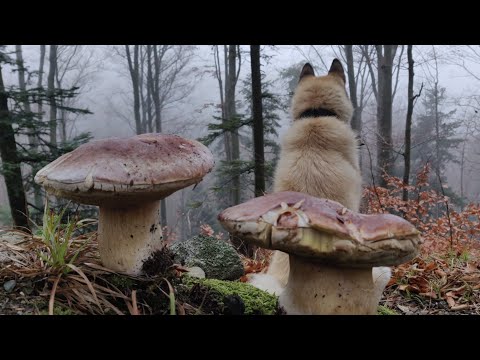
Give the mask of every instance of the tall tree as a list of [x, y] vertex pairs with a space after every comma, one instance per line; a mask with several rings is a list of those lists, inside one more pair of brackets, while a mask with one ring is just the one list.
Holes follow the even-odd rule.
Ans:
[[[22, 45], [16, 45], [16, 61], [18, 77], [19, 88], [21, 96], [20, 97], [24, 112], [29, 115], [32, 113], [29, 99], [28, 98], [27, 86], [25, 78], [26, 69], [24, 64], [23, 55]], [[38, 146], [38, 142], [37, 135], [34, 128], [31, 128], [28, 134], [28, 138], [30, 150], [36, 151]], [[42, 208], [42, 198], [40, 188], [37, 186], [33, 186], [34, 198], [34, 205], [38, 208]]]
[[50, 124], [50, 141], [51, 145], [56, 146], [57, 144], [57, 100], [55, 94], [55, 77], [57, 66], [57, 45], [50, 45], [49, 56], [49, 65], [48, 84], [48, 88], [50, 111], [49, 126]]
[[265, 190], [265, 170], [264, 147], [264, 129], [263, 120], [262, 97], [261, 71], [260, 56], [260, 45], [251, 45], [250, 48], [252, 88], [252, 102], [253, 124], [253, 138], [254, 158], [255, 166], [254, 170], [255, 178], [255, 195], [256, 197], [264, 195]]
[[[237, 49], [237, 45], [228, 45], [228, 70], [226, 73], [226, 92], [225, 96], [226, 106], [226, 119], [234, 122], [237, 116], [236, 105], [236, 85], [238, 80], [241, 62], [239, 49]], [[240, 160], [240, 143], [239, 139], [238, 128], [234, 127], [231, 132], [231, 160], [234, 164]], [[240, 181], [240, 174], [234, 174], [232, 179], [231, 196], [232, 205], [236, 205], [240, 203], [240, 194], [241, 190]], [[238, 72], [237, 69], [237, 58], [239, 61]]]
[[[28, 100], [28, 96], [26, 91], [25, 70], [26, 70], [24, 65], [23, 56], [22, 45], [16, 45], [16, 59], [17, 67], [19, 87], [20, 91], [25, 95], [21, 97], [24, 111], [28, 113], [32, 113], [31, 112], [30, 104]], [[30, 146], [35, 149], [37, 145], [36, 137], [32, 134], [29, 134], [28, 137]]]
[[[383, 173], [392, 174], [394, 163], [392, 152], [393, 148], [392, 137], [392, 112], [393, 102], [399, 82], [400, 65], [402, 58], [404, 47], [402, 45], [394, 72], [394, 64], [397, 51], [399, 45], [376, 45], [374, 48], [376, 55], [375, 63], [372, 54], [371, 47], [365, 44], [361, 49], [367, 61], [373, 92], [377, 102], [377, 129], [376, 133], [377, 145], [377, 175], [379, 185], [385, 187], [387, 183], [383, 177]], [[377, 71], [373, 70], [376, 65]], [[395, 72], [395, 82], [393, 82], [394, 76]]]
[[8, 196], [11, 213], [14, 225], [23, 229], [29, 230], [27, 202], [23, 185], [21, 169], [21, 163], [18, 157], [16, 148], [15, 133], [13, 127], [13, 117], [9, 110], [8, 103], [8, 95], [4, 86], [2, 70], [2, 64], [9, 62], [8, 56], [0, 46], [0, 152], [3, 168], [2, 170], [8, 191]]
[[[40, 57], [38, 74], [37, 87], [39, 89], [43, 87], [43, 80], [44, 68], [46, 49], [46, 45], [40, 45]], [[38, 102], [37, 112], [39, 119], [43, 119], [43, 103], [42, 99], [39, 99]]]
[[353, 45], [345, 45], [344, 49], [345, 53], [347, 68], [348, 83], [349, 87], [350, 99], [352, 103], [354, 110], [352, 118], [351, 123], [352, 128], [359, 134], [361, 133], [361, 109], [359, 106], [357, 98], [357, 84], [354, 67]]
[[[392, 86], [393, 66], [397, 45], [376, 45], [378, 68], [378, 75], [377, 79], [378, 83], [377, 114], [377, 162], [380, 175], [383, 170], [388, 174], [392, 174], [393, 167], [392, 146], [392, 120], [393, 90]], [[379, 176], [379, 185], [385, 187], [386, 182], [383, 176]]]
[[[408, 91], [407, 96], [408, 102], [406, 120], [405, 131], [405, 135], [404, 166], [404, 170], [403, 181], [404, 185], [409, 185], [410, 170], [411, 160], [411, 131], [413, 110], [415, 103], [415, 101], [421, 94], [423, 83], [418, 94], [414, 95], [413, 91], [414, 79], [414, 63], [412, 51], [413, 46], [408, 44], [407, 48], [408, 68]], [[403, 201], [408, 201], [408, 189], [404, 187], [402, 197]]]

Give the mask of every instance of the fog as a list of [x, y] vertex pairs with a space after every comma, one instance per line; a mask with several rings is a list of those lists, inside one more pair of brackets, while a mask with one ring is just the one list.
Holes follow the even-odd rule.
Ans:
[[[119, 56], [123, 46], [93, 45], [82, 46], [75, 58], [78, 64], [65, 73], [63, 86], [68, 89], [78, 77], [79, 94], [75, 100], [75, 107], [89, 109], [93, 114], [73, 116], [68, 119], [67, 132], [71, 137], [82, 132], [89, 132], [96, 139], [111, 137], [128, 137], [136, 134], [132, 95], [132, 81], [125, 58]], [[431, 85], [436, 71], [438, 72], [438, 86], [446, 88], [446, 99], [442, 112], [457, 109], [453, 117], [458, 120], [475, 116], [475, 100], [479, 93], [480, 80], [475, 75], [480, 73], [480, 58], [476, 59], [466, 46], [425, 46], [414, 46], [415, 75], [414, 93], [418, 93], [423, 82], [425, 88]], [[162, 112], [163, 132], [176, 134], [189, 138], [197, 139], [208, 134], [208, 124], [214, 122], [214, 116], [219, 116], [220, 93], [214, 69], [214, 54], [211, 45], [194, 46], [191, 59], [184, 72], [190, 77], [183, 79], [191, 89], [187, 96], [166, 106]], [[279, 77], [282, 71], [296, 64], [310, 62], [318, 74], [324, 74], [334, 57], [338, 57], [345, 64], [337, 45], [262, 46], [262, 70], [265, 75], [264, 81], [272, 81], [272, 91], [288, 101], [289, 91], [286, 80]], [[400, 147], [403, 141], [407, 101], [407, 65], [406, 48], [399, 62], [398, 82], [393, 104], [393, 141]], [[466, 177], [464, 181], [464, 192], [469, 201], [479, 202], [480, 185], [476, 161], [477, 157], [476, 130], [471, 128], [466, 147], [467, 154]], [[236, 91], [239, 113], [249, 107], [241, 91], [242, 83], [250, 75], [250, 65], [248, 45], [240, 46], [242, 52], [240, 74]], [[375, 97], [370, 96], [363, 110], [364, 138], [373, 143], [375, 135], [376, 107]], [[39, 68], [39, 45], [23, 45], [24, 64], [31, 72]], [[168, 197], [168, 222], [178, 224], [179, 209], [178, 204], [192, 187]], [[445, 174], [452, 189], [459, 192], [460, 186], [459, 164], [452, 162], [446, 168]], [[280, 119], [277, 131], [279, 135], [274, 141], [278, 143], [291, 122], [289, 111], [279, 113]], [[6, 87], [18, 85], [17, 73], [9, 66], [4, 66], [3, 74]], [[8, 209], [5, 184], [0, 176], [0, 209]], [[224, 154], [214, 143], [211, 147], [218, 167]], [[423, 110], [420, 98], [414, 110], [413, 122]], [[207, 187], [213, 183], [214, 171], [203, 180]], [[368, 164], [363, 169], [365, 184], [370, 181]], [[251, 156], [251, 148], [242, 147], [242, 157]], [[464, 137], [465, 128], [463, 124], [457, 131], [459, 137]], [[43, 71], [48, 72], [48, 50]], [[33, 76], [28, 86], [33, 87], [37, 77]], [[10, 45], [7, 50], [14, 51], [16, 46]]]

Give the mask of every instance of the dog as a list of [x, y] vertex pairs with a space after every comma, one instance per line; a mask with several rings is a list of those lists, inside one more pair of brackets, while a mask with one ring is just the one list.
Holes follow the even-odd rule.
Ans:
[[[345, 88], [346, 80], [343, 67], [339, 60], [334, 59], [326, 76], [316, 76], [313, 67], [308, 63], [303, 66], [291, 103], [291, 112], [293, 123], [282, 139], [280, 156], [274, 178], [273, 192], [292, 191], [305, 193], [316, 197], [330, 199], [340, 203], [349, 209], [358, 212], [362, 194], [362, 179], [360, 170], [357, 134], [351, 129], [350, 122], [353, 112], [353, 107]], [[287, 285], [289, 270], [289, 255], [275, 250], [266, 274], [253, 275], [250, 279], [250, 283], [262, 289], [277, 294]], [[390, 268], [373, 268], [373, 279], [375, 283], [375, 292], [379, 300], [391, 275]]]

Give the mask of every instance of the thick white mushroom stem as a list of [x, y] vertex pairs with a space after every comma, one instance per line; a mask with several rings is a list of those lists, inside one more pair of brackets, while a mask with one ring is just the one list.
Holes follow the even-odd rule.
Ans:
[[160, 201], [155, 201], [127, 207], [111, 207], [101, 206], [99, 216], [98, 237], [100, 258], [104, 266], [112, 270], [138, 276], [141, 272], [144, 261], [149, 258], [151, 254], [162, 247], [162, 231], [160, 223], [160, 211], [159, 209]]
[[317, 314], [341, 314], [350, 315], [375, 314], [377, 309], [379, 299], [372, 276], [372, 268], [343, 268], [315, 263], [300, 257], [290, 255], [290, 271], [287, 285], [279, 300], [281, 305], [285, 308], [287, 314], [302, 314], [306, 315]]

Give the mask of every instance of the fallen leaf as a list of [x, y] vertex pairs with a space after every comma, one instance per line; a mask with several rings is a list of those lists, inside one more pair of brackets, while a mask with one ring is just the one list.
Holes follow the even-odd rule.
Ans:
[[393, 277], [391, 278], [390, 279], [386, 286], [387, 287], [394, 285], [397, 283], [397, 279]]
[[420, 292], [420, 289], [415, 285], [405, 284], [403, 284], [399, 286], [399, 290], [404, 291], [406, 291], [418, 293]]
[[430, 263], [426, 266], [424, 270], [427, 271], [431, 271], [437, 268], [437, 265], [433, 262]]
[[435, 274], [436, 274], [442, 277], [446, 277], [447, 275], [443, 270], [439, 269], [437, 269], [436, 271], [435, 269]]
[[407, 314], [411, 314], [412, 312], [409, 307], [400, 305], [397, 305], [397, 306], [403, 313]]
[[438, 297], [436, 293], [434, 292], [427, 292], [425, 293], [419, 293], [419, 295], [430, 298], [435, 299], [439, 298]]
[[476, 265], [471, 263], [467, 263], [467, 264], [464, 271], [466, 273], [470, 273], [477, 272], [479, 271]]
[[453, 306], [452, 305], [451, 310], [462, 310], [470, 308], [468, 307], [470, 306], [466, 304], [462, 304], [462, 305]]
[[450, 291], [445, 294], [447, 298], [450, 297], [455, 299], [459, 297], [451, 291]]
[[449, 290], [456, 293], [463, 293], [464, 288], [465, 290], [466, 285], [462, 285], [464, 286], [461, 286], [457, 288], [451, 288], [447, 290]]
[[462, 277], [462, 280], [467, 282], [476, 281], [480, 281], [480, 274], [476, 274], [472, 275], [467, 275]]
[[451, 297], [447, 297], [446, 300], [448, 304], [450, 307], [450, 308], [454, 307], [456, 303], [455, 304], [455, 300]]

